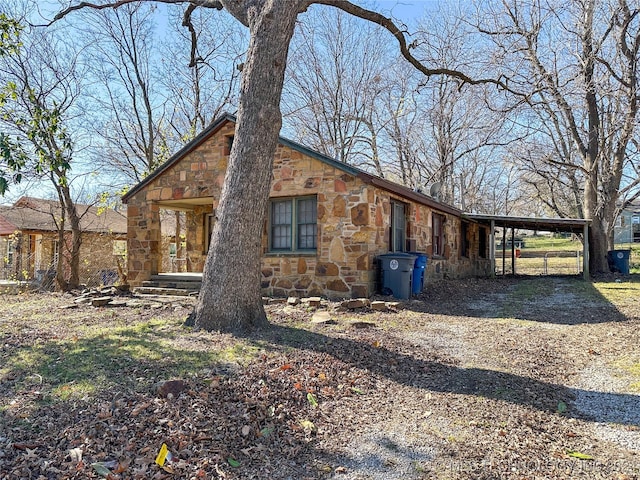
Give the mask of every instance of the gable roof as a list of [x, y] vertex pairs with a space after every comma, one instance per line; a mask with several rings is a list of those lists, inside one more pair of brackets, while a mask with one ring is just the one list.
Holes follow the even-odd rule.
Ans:
[[[441, 203], [428, 196], [396, 183], [366, 172], [360, 169], [334, 159], [279, 135], [279, 144], [286, 146], [305, 155], [316, 159], [335, 168], [358, 178], [364, 182], [388, 191], [402, 197], [430, 207], [437, 210], [458, 216], [462, 214], [461, 210], [449, 205]], [[229, 122], [236, 123], [236, 116], [225, 113], [184, 146], [175, 154], [152, 172], [143, 180], [130, 189], [122, 198], [122, 202], [126, 203], [131, 196], [138, 192], [168, 169], [180, 162], [183, 158], [216, 133]]]
[[[9, 235], [17, 231], [45, 231], [50, 232], [58, 230], [55, 219], [60, 215], [60, 202], [30, 197], [22, 197], [11, 206], [0, 206], [0, 235]], [[125, 215], [112, 209], [105, 209], [101, 211], [99, 207], [81, 204], [76, 204], [77, 209], [80, 216], [80, 224], [82, 232], [127, 234], [127, 220]], [[68, 222], [64, 230], [70, 230]]]

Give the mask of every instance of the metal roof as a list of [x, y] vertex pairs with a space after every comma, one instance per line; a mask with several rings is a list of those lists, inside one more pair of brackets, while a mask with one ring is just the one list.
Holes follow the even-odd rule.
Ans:
[[463, 217], [480, 223], [489, 224], [494, 221], [495, 226], [511, 228], [517, 228], [531, 230], [539, 230], [555, 232], [565, 232], [582, 233], [585, 227], [591, 223], [591, 219], [555, 218], [531, 217], [522, 217], [463, 213]]

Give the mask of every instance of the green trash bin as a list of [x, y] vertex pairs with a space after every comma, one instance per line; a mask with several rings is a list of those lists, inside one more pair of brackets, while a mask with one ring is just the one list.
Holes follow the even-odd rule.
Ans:
[[417, 256], [405, 253], [391, 253], [378, 256], [381, 266], [381, 286], [382, 294], [387, 295], [392, 295], [399, 299], [408, 299], [411, 297], [414, 266]]

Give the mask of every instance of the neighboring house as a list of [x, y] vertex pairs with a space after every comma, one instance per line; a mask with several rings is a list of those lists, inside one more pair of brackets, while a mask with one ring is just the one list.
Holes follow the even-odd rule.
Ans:
[[616, 220], [616, 223], [614, 227], [614, 244], [635, 243], [640, 242], [640, 203], [636, 202], [631, 204], [620, 213]]
[[[275, 156], [268, 217], [263, 233], [262, 287], [265, 294], [277, 296], [322, 295], [331, 298], [366, 297], [376, 293], [378, 274], [376, 257], [387, 252], [418, 251], [428, 254], [427, 278], [490, 275], [492, 266], [489, 257], [489, 228], [467, 217], [454, 207], [440, 203], [425, 195], [332, 159], [281, 137]], [[235, 128], [235, 117], [226, 115], [216, 121], [144, 180], [132, 188], [122, 199], [128, 206], [128, 280], [133, 285], [139, 285], [154, 274], [162, 273], [166, 254], [162, 239], [161, 210], [184, 211], [184, 223], [186, 271], [201, 273], [208, 249], [215, 211], [218, 205]]]
[[[56, 201], [39, 199], [30, 197], [21, 197], [13, 206], [0, 206], [0, 249], [2, 260], [0, 275], [3, 279], [49, 281], [53, 278], [58, 255], [68, 252], [66, 245], [60, 246], [58, 238], [58, 221], [60, 217], [60, 204]], [[82, 242], [80, 253], [80, 281], [85, 284], [112, 283], [117, 277], [117, 258], [123, 261], [126, 254], [126, 216], [122, 213], [109, 209], [100, 209], [95, 206], [76, 204], [78, 213], [81, 218]], [[71, 232], [67, 222], [65, 229], [65, 242], [70, 242]]]

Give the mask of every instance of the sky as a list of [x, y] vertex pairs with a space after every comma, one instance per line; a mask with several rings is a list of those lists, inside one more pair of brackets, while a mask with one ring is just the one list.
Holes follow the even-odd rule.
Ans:
[[375, 3], [380, 7], [379, 9], [385, 14], [391, 13], [393, 17], [403, 21], [405, 23], [410, 24], [424, 15], [425, 10], [436, 9], [443, 0], [379, 0]]

